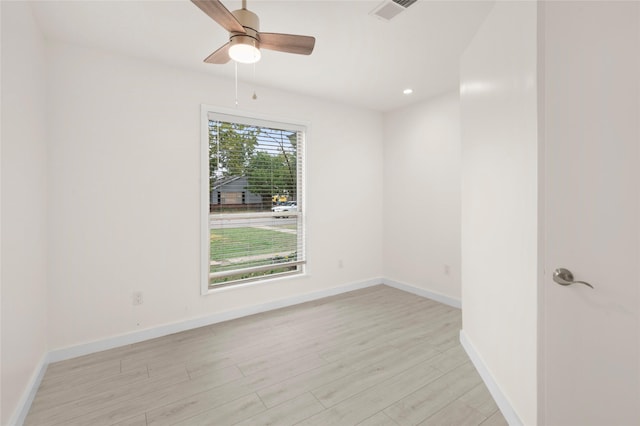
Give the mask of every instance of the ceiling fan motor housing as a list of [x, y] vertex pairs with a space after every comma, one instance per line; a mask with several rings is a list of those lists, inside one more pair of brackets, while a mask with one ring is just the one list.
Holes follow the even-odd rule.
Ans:
[[259, 19], [256, 14], [246, 9], [240, 9], [232, 12], [232, 13], [244, 28], [247, 33], [230, 32], [230, 46], [237, 44], [248, 44], [259, 48]]

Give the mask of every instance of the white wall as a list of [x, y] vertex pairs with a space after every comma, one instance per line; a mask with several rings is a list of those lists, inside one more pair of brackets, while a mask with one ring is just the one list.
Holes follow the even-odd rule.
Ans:
[[456, 91], [386, 114], [384, 124], [384, 276], [389, 279], [460, 300], [460, 124], [459, 95]]
[[486, 367], [522, 422], [528, 425], [537, 424], [537, 345], [538, 187], [537, 101], [536, 72], [537, 61], [536, 2], [498, 2], [462, 57], [461, 64], [462, 176], [462, 274], [463, 333], [476, 349]]
[[[308, 276], [201, 296], [199, 278], [199, 156], [201, 103], [230, 108], [234, 105], [234, 82], [83, 48], [55, 43], [49, 45], [49, 183], [50, 189], [49, 276], [50, 348], [55, 349], [161, 325], [236, 309], [382, 276], [382, 135], [381, 114], [258, 87], [258, 101], [252, 101], [250, 88], [241, 87], [240, 109], [311, 122], [307, 151], [307, 232]], [[133, 307], [131, 302], [132, 291], [144, 292], [144, 305]]]
[[2, 63], [1, 96], [2, 100], [1, 163], [2, 184], [1, 188], [2, 218], [1, 325], [2, 346], [1, 379], [2, 398], [0, 424], [9, 424], [21, 400], [38, 371], [46, 351], [46, 218], [47, 204], [45, 123], [47, 119], [45, 107], [45, 55], [44, 42], [32, 17], [29, 5], [23, 2], [2, 2], [2, 38], [1, 55]]

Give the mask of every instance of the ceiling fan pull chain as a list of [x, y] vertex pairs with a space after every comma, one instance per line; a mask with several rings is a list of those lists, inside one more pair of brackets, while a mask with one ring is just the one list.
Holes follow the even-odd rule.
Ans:
[[257, 100], [256, 89], [255, 91], [256, 83], [256, 63], [254, 63], [253, 66], [253, 81], [254, 89], [252, 97], [253, 100]]
[[238, 107], [238, 63], [234, 61], [235, 67], [235, 106]]

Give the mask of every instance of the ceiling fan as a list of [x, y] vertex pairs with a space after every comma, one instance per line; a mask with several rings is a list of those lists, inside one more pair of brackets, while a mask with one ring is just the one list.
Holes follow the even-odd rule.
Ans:
[[310, 36], [260, 32], [259, 27], [259, 19], [257, 15], [246, 8], [246, 0], [242, 0], [242, 9], [231, 12], [218, 0], [190, 0], [201, 10], [229, 32], [229, 41], [206, 58], [204, 62], [212, 64], [224, 64], [232, 60], [243, 63], [256, 63], [261, 57], [260, 48], [290, 53], [308, 55], [312, 53], [315, 43], [315, 38]]

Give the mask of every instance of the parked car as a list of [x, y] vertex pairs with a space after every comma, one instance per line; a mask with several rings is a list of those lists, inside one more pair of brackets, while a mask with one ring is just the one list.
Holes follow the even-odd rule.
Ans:
[[[286, 202], [280, 205], [275, 206], [271, 209], [273, 213], [292, 212], [296, 212], [297, 210], [297, 202], [293, 201], [291, 202]], [[283, 217], [288, 217], [288, 215], [285, 215], [281, 216], [275, 216], [276, 218]]]

